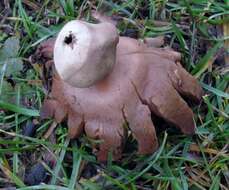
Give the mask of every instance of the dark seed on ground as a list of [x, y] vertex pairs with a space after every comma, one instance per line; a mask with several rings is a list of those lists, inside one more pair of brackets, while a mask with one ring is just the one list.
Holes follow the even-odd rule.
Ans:
[[31, 121], [28, 121], [26, 124], [26, 125], [23, 130], [23, 135], [30, 137], [33, 137], [35, 135], [36, 131], [36, 129], [37, 129], [35, 124]]
[[29, 185], [36, 185], [40, 184], [40, 183], [45, 181], [47, 177], [47, 173], [45, 168], [44, 167], [41, 163], [37, 163], [37, 164], [33, 166], [26, 176], [25, 179], [25, 183]]

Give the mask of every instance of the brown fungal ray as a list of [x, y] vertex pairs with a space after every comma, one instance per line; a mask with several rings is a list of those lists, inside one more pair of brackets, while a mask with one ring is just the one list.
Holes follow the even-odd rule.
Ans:
[[[123, 125], [126, 121], [138, 143], [140, 154], [149, 154], [156, 150], [158, 146], [154, 125], [150, 117], [151, 113], [161, 117], [167, 121], [173, 124], [186, 134], [193, 134], [195, 126], [192, 111], [180, 95], [183, 95], [196, 101], [200, 101], [203, 92], [196, 79], [183, 69], [180, 63], [180, 54], [168, 48], [157, 48], [159, 45], [149, 45], [134, 39], [126, 37], [119, 37], [119, 42], [117, 46], [116, 63], [112, 72], [105, 78], [91, 87], [85, 88], [76, 88], [65, 83], [56, 73], [53, 79], [52, 91], [43, 106], [42, 112], [51, 112], [42, 115], [54, 117], [59, 123], [67, 114], [69, 129], [69, 137], [76, 138], [84, 131], [91, 139], [99, 139], [103, 141], [99, 146], [97, 154], [99, 160], [104, 162], [107, 158], [108, 152], [112, 152], [114, 159], [120, 158], [125, 140], [125, 129]], [[52, 49], [53, 42], [47, 46], [48, 50]], [[41, 50], [47, 54], [46, 50]]]

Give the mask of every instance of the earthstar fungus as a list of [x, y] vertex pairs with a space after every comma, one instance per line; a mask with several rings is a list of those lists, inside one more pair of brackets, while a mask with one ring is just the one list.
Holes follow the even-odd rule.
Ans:
[[99, 139], [104, 141], [95, 148], [97, 156], [100, 161], [106, 161], [109, 150], [112, 154], [114, 159], [120, 159], [126, 136], [126, 127], [122, 127], [127, 123], [138, 143], [138, 152], [141, 154], [148, 154], [154, 152], [158, 146], [157, 138], [154, 125], [151, 118], [151, 114], [155, 115], [161, 118], [179, 128], [184, 134], [193, 134], [195, 126], [193, 118], [193, 113], [186, 102], [182, 99], [181, 95], [194, 101], [199, 102], [203, 93], [201, 88], [196, 79], [189, 74], [180, 64], [181, 55], [169, 48], [160, 48], [163, 44], [162, 38], [142, 41], [126, 37], [119, 37], [114, 25], [109, 23], [91, 24], [83, 21], [75, 20], [66, 24], [60, 32], [56, 39], [49, 40], [41, 44], [36, 53], [47, 60], [52, 60], [54, 51], [54, 58], [55, 70], [52, 79], [52, 88], [50, 94], [45, 100], [41, 112], [42, 118], [54, 117], [57, 122], [67, 119], [70, 138], [77, 138], [83, 131], [90, 139]]

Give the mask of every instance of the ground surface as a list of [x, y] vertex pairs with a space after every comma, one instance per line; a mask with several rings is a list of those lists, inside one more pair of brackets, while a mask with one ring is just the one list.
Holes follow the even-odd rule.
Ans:
[[[152, 189], [165, 190], [173, 189], [192, 190], [226, 190], [229, 186], [229, 155], [228, 151], [229, 129], [228, 80], [229, 82], [228, 50], [229, 18], [229, 2], [225, 0], [219, 1], [195, 0], [191, 1], [141, 0], [112, 1], [36, 0], [5, 0], [0, 2], [0, 157], [0, 187], [9, 187], [21, 189], [121, 189], [137, 189], [148, 190]], [[154, 155], [144, 156], [136, 156], [136, 143], [131, 136], [126, 146], [124, 156], [120, 162], [114, 162], [110, 161], [105, 165], [97, 163], [89, 145], [90, 139], [84, 137], [71, 142], [67, 137], [67, 130], [65, 122], [58, 126], [51, 120], [41, 121], [39, 117], [39, 111], [47, 90], [42, 86], [41, 66], [31, 63], [30, 58], [39, 43], [48, 38], [56, 35], [64, 23], [75, 18], [83, 18], [90, 19], [90, 13], [92, 9], [102, 10], [115, 17], [120, 19], [119, 28], [121, 34], [139, 38], [165, 35], [167, 44], [182, 53], [184, 66], [188, 71], [198, 78], [206, 93], [201, 104], [193, 108], [197, 127], [196, 134], [192, 137], [185, 136], [173, 128], [157, 132], [161, 146]], [[56, 159], [56, 164], [52, 161]]]

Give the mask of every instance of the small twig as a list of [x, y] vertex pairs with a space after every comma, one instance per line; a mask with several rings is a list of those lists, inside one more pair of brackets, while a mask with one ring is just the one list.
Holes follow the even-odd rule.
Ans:
[[44, 135], [43, 139], [44, 137], [44, 139], [48, 139], [53, 132], [57, 126], [57, 123], [54, 121]]

